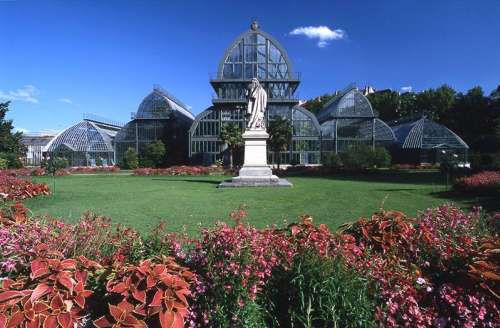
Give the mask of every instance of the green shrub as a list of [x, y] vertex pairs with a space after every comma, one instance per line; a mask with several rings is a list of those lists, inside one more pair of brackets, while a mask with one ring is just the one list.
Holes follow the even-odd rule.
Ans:
[[52, 157], [42, 163], [42, 167], [44, 167], [49, 174], [55, 175], [57, 171], [65, 168], [69, 166], [68, 160], [64, 158], [60, 157]]
[[374, 150], [371, 146], [360, 144], [362, 145], [355, 145], [351, 146], [344, 152], [340, 153], [340, 159], [344, 167], [350, 169], [356, 169], [375, 168], [388, 167], [391, 162], [391, 157], [388, 151], [383, 147], [376, 146]]
[[102, 166], [103, 164], [102, 158], [100, 156], [96, 158], [95, 163], [96, 166]]
[[139, 158], [137, 153], [134, 148], [131, 147], [130, 146], [124, 154], [121, 165], [123, 169], [134, 169], [138, 168], [139, 164]]
[[0, 159], [3, 159], [7, 164], [7, 168], [22, 168], [23, 166], [23, 164], [19, 158], [17, 154], [13, 153], [4, 152], [0, 153]]
[[374, 327], [375, 300], [370, 298], [368, 288], [368, 282], [353, 271], [346, 269], [341, 260], [334, 258], [324, 258], [312, 253], [296, 258], [290, 270], [276, 273], [271, 286], [267, 291], [269, 299], [268, 306], [269, 321], [268, 325], [283, 327]]
[[145, 167], [156, 168], [161, 166], [165, 163], [166, 149], [165, 144], [161, 140], [157, 140], [152, 142], [146, 146], [143, 153], [140, 157], [140, 163], [141, 167]]
[[336, 169], [337, 169], [343, 166], [342, 161], [339, 155], [340, 154], [333, 153], [329, 155], [328, 155], [326, 159], [325, 160], [324, 165], [331, 168]]
[[8, 161], [6, 159], [2, 158], [0, 158], [0, 169], [7, 169], [8, 167]]

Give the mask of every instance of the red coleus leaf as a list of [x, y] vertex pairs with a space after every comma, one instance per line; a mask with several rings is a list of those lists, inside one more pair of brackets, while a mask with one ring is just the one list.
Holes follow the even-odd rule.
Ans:
[[57, 319], [55, 316], [47, 316], [43, 323], [43, 328], [57, 328], [58, 324]]
[[146, 279], [146, 284], [148, 289], [151, 288], [156, 285], [156, 279], [153, 277], [149, 275], [148, 275]]
[[38, 302], [33, 305], [33, 310], [37, 313], [45, 312], [49, 310], [51, 308], [46, 303]]
[[85, 297], [82, 296], [82, 295], [78, 295], [74, 297], [74, 301], [82, 310], [85, 306]]
[[111, 327], [114, 325], [104, 316], [101, 317], [97, 319], [98, 320], [93, 321], [94, 326], [98, 328], [106, 328]]
[[163, 295], [163, 291], [159, 289], [158, 288], [150, 304], [149, 305], [150, 307], [154, 307], [161, 306], [162, 302]]
[[20, 291], [6, 291], [1, 293], [0, 294], [0, 304], [10, 300], [18, 298], [22, 298], [24, 295], [24, 293]]
[[111, 315], [116, 322], [121, 322], [122, 318], [123, 314], [124, 316], [125, 311], [114, 305], [110, 304], [107, 306], [109, 307], [109, 311]]
[[159, 315], [160, 323], [162, 328], [183, 328], [184, 326], [183, 318], [182, 317], [179, 313], [171, 311], [162, 311]]
[[132, 294], [133, 297], [138, 301], [144, 304], [146, 301], [146, 292], [143, 290], [134, 290]]
[[88, 275], [89, 274], [85, 271], [79, 271], [75, 272], [74, 276], [77, 281], [82, 283], [82, 285], [86, 282]]
[[62, 310], [64, 307], [64, 302], [60, 295], [58, 294], [56, 294], [52, 299], [50, 303], [50, 308], [51, 306], [52, 310]]
[[5, 314], [0, 313], [0, 328], [5, 328], [7, 324], [7, 316], [3, 315]]
[[48, 293], [49, 292], [51, 288], [46, 284], [42, 283], [38, 285], [37, 286], [33, 291], [30, 298], [30, 301], [33, 303], [41, 297]]
[[12, 315], [8, 322], [6, 326], [6, 328], [13, 328], [21, 325], [25, 318], [24, 319], [24, 314], [21, 312], [16, 312], [16, 313]]
[[74, 285], [72, 281], [69, 277], [67, 273], [62, 272], [58, 274], [57, 278], [57, 282], [69, 290], [70, 294], [74, 293], [73, 292]]
[[122, 293], [126, 291], [128, 289], [124, 282], [122, 282], [112, 287], [111, 292], [118, 293]]
[[26, 311], [25, 309], [24, 313], [25, 317], [30, 321], [33, 321], [35, 318], [35, 311], [31, 309], [31, 310]]
[[69, 328], [72, 326], [73, 322], [73, 321], [70, 314], [68, 313], [60, 313], [57, 317], [57, 321], [61, 327], [62, 326], [64, 328]]
[[77, 261], [73, 259], [66, 259], [62, 261], [61, 261], [59, 265], [59, 269], [64, 270], [75, 270], [76, 268]]

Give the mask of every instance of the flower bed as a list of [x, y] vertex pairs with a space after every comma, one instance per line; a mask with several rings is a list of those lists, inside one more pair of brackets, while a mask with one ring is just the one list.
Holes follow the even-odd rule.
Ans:
[[[56, 176], [62, 176], [71, 174], [86, 173], [84, 174], [103, 173], [115, 173], [120, 171], [120, 168], [117, 166], [108, 166], [94, 167], [83, 166], [79, 167], [72, 167], [61, 169], [56, 172]], [[16, 177], [39, 176], [50, 175], [44, 168], [37, 167], [35, 168], [28, 168], [12, 169], [0, 170], [0, 174]]]
[[492, 192], [496, 192], [500, 191], [500, 171], [484, 171], [468, 177], [459, 178], [454, 185], [454, 189], [458, 191], [469, 193], [482, 194], [486, 194]]
[[16, 205], [2, 212], [0, 223], [0, 271], [9, 278], [0, 282], [0, 327], [24, 325], [55, 327], [59, 325], [66, 327], [92, 319], [96, 327], [136, 327], [291, 326], [317, 326], [368, 327], [373, 326], [396, 327], [494, 327], [499, 321], [500, 266], [498, 237], [483, 230], [481, 213], [476, 210], [466, 213], [452, 206], [444, 205], [424, 212], [416, 218], [409, 218], [397, 211], [382, 211], [344, 226], [338, 233], [333, 233], [324, 225], [314, 225], [311, 217], [303, 216], [300, 222], [283, 227], [256, 228], [243, 222], [247, 210], [243, 208], [231, 213], [234, 224], [220, 223], [204, 229], [195, 237], [166, 232], [163, 223], [143, 237], [130, 228], [112, 225], [109, 219], [88, 213], [76, 224], [30, 218], [22, 205]]
[[0, 173], [0, 199], [4, 200], [9, 201], [15, 200], [16, 201], [34, 197], [41, 195], [49, 195], [49, 187], [45, 184], [41, 184], [35, 183], [13, 176]]
[[183, 165], [181, 166], [174, 166], [166, 168], [139, 168], [134, 170], [133, 174], [137, 176], [155, 176], [159, 175], [172, 176], [193, 176], [208, 175], [218, 173], [222, 174], [224, 172], [223, 168], [219, 167], [211, 166], [189, 166]]

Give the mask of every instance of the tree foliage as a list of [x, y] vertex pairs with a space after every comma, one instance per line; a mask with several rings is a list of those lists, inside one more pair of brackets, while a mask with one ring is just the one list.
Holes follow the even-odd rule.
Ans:
[[165, 162], [166, 152], [166, 148], [164, 143], [160, 140], [156, 140], [148, 144], [145, 148], [143, 153], [140, 158], [141, 166], [146, 167], [156, 168], [162, 166]]
[[289, 146], [292, 137], [293, 129], [292, 125], [288, 119], [285, 119], [278, 115], [275, 119], [271, 121], [268, 128], [268, 132], [270, 136], [268, 143], [271, 150], [276, 153], [276, 158], [278, 166], [278, 169], [281, 161], [280, 160], [279, 152], [282, 151], [287, 150]]
[[18, 159], [23, 156], [25, 151], [25, 146], [21, 143], [22, 133], [20, 132], [13, 132], [13, 125], [12, 120], [7, 120], [6, 115], [9, 110], [9, 106], [10, 102], [0, 103], [0, 158], [4, 159], [7, 163], [7, 167], [21, 167], [23, 163]]
[[323, 107], [328, 101], [332, 99], [334, 95], [332, 94], [324, 94], [324, 95], [308, 100], [302, 106], [308, 110], [315, 114], [319, 113]]
[[134, 148], [131, 147], [130, 146], [124, 154], [121, 165], [125, 169], [135, 169], [139, 167], [139, 158], [137, 153]]
[[233, 168], [233, 161], [234, 153], [238, 147], [239, 147], [243, 144], [242, 133], [240, 126], [234, 123], [228, 123], [230, 124], [223, 125], [221, 129], [219, 137], [223, 143], [227, 145], [229, 149], [230, 161], [230, 167]]

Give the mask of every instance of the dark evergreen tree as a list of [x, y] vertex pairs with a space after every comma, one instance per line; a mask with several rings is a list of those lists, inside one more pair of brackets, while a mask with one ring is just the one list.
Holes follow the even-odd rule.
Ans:
[[21, 167], [22, 163], [19, 158], [23, 156], [25, 152], [25, 146], [21, 143], [22, 133], [20, 132], [13, 133], [13, 127], [12, 120], [6, 120], [6, 115], [9, 109], [10, 102], [0, 103], [0, 158], [6, 159], [8, 167]]

